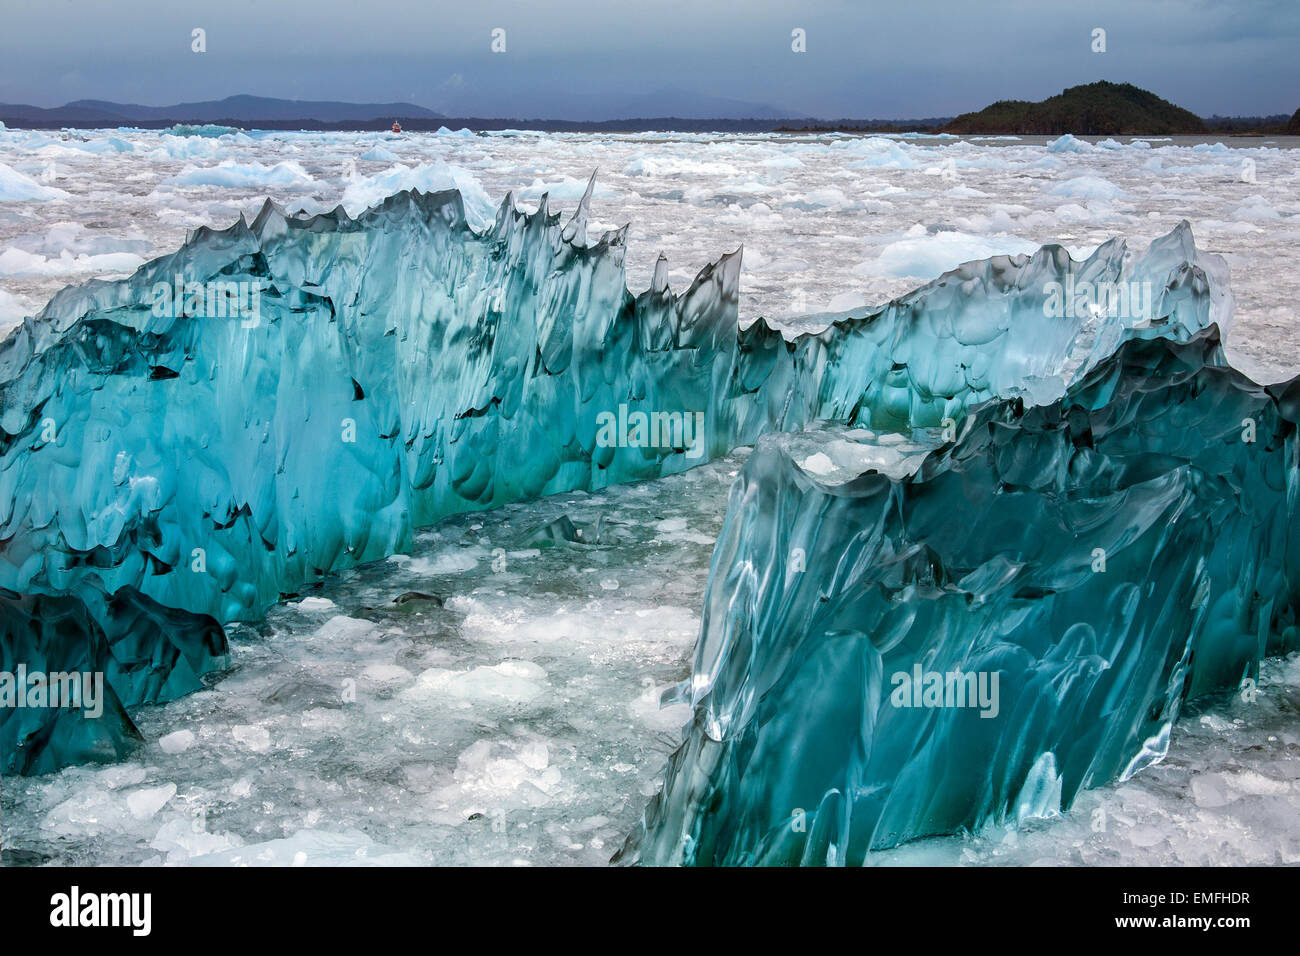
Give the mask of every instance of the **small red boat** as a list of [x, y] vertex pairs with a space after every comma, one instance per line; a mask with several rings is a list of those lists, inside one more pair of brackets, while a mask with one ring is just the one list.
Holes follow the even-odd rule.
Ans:
[[399, 123], [395, 121], [392, 125], [391, 130], [394, 133], [402, 133], [402, 128]]

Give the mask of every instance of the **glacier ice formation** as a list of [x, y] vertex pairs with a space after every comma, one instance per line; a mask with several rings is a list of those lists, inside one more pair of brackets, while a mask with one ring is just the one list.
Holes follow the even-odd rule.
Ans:
[[[1052, 403], [1030, 407], [1018, 398], [988, 402], [969, 414], [955, 440], [928, 457], [913, 476], [895, 481], [872, 471], [843, 486], [825, 487], [776, 449], [759, 447], [730, 493], [728, 515], [714, 555], [689, 694], [696, 711], [686, 741], [671, 759], [667, 782], [622, 852], [623, 861], [707, 865], [860, 865], [869, 852], [917, 838], [1068, 809], [1078, 790], [1130, 775], [1164, 756], [1182, 701], [1256, 678], [1261, 657], [1300, 649], [1300, 536], [1295, 533], [1300, 475], [1300, 380], [1264, 388], [1227, 366], [1214, 326], [1187, 340], [1130, 338]], [[976, 702], [973, 675], [996, 692]]]
[[[149, 262], [128, 279], [68, 288], [0, 346], [0, 501], [5, 501], [0, 585], [19, 592], [63, 590], [90, 574], [112, 591], [128, 583], [165, 604], [227, 620], [256, 619], [270, 603], [324, 572], [406, 549], [411, 530], [452, 514], [537, 496], [668, 474], [693, 463], [681, 442], [598, 442], [601, 415], [703, 414], [707, 458], [754, 441], [761, 433], [825, 419], [896, 429], [933, 426], [992, 396], [1059, 394], [1064, 376], [1111, 351], [1130, 322], [1047, 317], [1045, 289], [1070, 277], [1096, 282], [1155, 281], [1154, 331], [1181, 338], [1227, 316], [1230, 304], [1216, 257], [1199, 256], [1184, 224], [1131, 264], [1121, 241], [1108, 242], [1082, 264], [1052, 245], [1032, 256], [973, 262], [880, 309], [838, 316], [827, 331], [789, 341], [762, 320], [737, 333], [739, 252], [705, 268], [687, 292], [671, 294], [662, 260], [649, 290], [634, 298], [623, 284], [624, 229], [585, 243], [586, 200], [566, 228], [545, 208], [521, 214], [508, 196], [492, 230], [480, 236], [466, 225], [458, 193], [399, 193], [354, 221], [341, 210], [311, 218], [288, 217], [268, 203], [253, 223], [197, 233], [178, 253]], [[181, 283], [258, 285], [258, 318], [158, 313], [155, 288], [175, 285]]]
[[[720, 258], [680, 294], [670, 291], [662, 258], [648, 291], [632, 296], [623, 278], [626, 228], [586, 239], [590, 188], [567, 225], [546, 206], [526, 213], [508, 195], [489, 230], [470, 228], [459, 193], [403, 191], [361, 214], [290, 215], [268, 202], [255, 219], [220, 231], [200, 229], [176, 252], [147, 263], [129, 278], [68, 287], [0, 344], [0, 586], [17, 595], [63, 596], [74, 603], [129, 588], [162, 607], [186, 613], [184, 646], [205, 621], [257, 620], [269, 605], [328, 572], [406, 550], [413, 530], [449, 515], [547, 494], [667, 475], [777, 431], [826, 419], [895, 430], [938, 426], [993, 398], [1049, 401], [1131, 334], [1184, 340], [1232, 315], [1224, 263], [1197, 251], [1186, 222], [1136, 257], [1115, 239], [1079, 263], [1059, 246], [967, 264], [883, 307], [827, 316], [827, 330], [790, 339], [762, 319], [738, 331], [739, 252]], [[1083, 307], [1053, 315], [1052, 296], [1082, 287], [1151, 287], [1143, 314]], [[224, 649], [206, 638], [189, 660], [196, 676], [216, 665]], [[684, 420], [703, 422], [698, 444], [684, 440]]]

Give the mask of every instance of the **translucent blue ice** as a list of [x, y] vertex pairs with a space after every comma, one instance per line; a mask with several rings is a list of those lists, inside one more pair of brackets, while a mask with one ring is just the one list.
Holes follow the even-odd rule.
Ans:
[[[547, 210], [520, 212], [509, 195], [486, 232], [470, 228], [458, 192], [400, 192], [354, 219], [341, 208], [321, 216], [288, 215], [268, 202], [253, 222], [197, 232], [174, 254], [149, 262], [127, 279], [66, 288], [0, 346], [0, 586], [18, 594], [72, 595], [133, 589], [160, 605], [225, 621], [258, 619], [269, 605], [327, 572], [406, 550], [413, 530], [451, 514], [559, 492], [666, 475], [755, 441], [761, 434], [828, 419], [898, 430], [954, 423], [973, 405], [997, 396], [1047, 401], [1130, 334], [1184, 339], [1232, 313], [1222, 260], [1197, 253], [1185, 222], [1136, 259], [1115, 239], [1078, 263], [1060, 247], [968, 264], [884, 307], [830, 316], [827, 330], [790, 339], [761, 320], [738, 332], [739, 251], [704, 268], [686, 291], [672, 293], [662, 258], [649, 289], [634, 297], [624, 285], [625, 227], [587, 242], [589, 189], [570, 223]], [[1080, 290], [1124, 291], [1123, 302]]]
[[1131, 339], [1050, 405], [1026, 407], [1020, 400], [991, 401], [971, 413], [954, 441], [928, 457], [914, 476], [895, 481], [872, 471], [843, 486], [823, 487], [775, 447], [759, 447], [736, 485], [713, 561], [692, 679], [682, 691], [695, 706], [695, 721], [622, 859], [660, 865], [861, 865], [869, 852], [921, 837], [1066, 810], [1079, 790], [1128, 776], [1164, 756], [1183, 700], [1219, 690], [1249, 688], [1262, 657], [1300, 648], [1300, 536], [1295, 532], [1300, 481], [1300, 380], [1264, 389], [1226, 365], [1213, 327], [1187, 341]]

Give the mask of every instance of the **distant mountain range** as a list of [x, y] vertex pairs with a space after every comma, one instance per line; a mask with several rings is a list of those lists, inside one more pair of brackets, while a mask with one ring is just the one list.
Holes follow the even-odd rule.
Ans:
[[443, 120], [440, 114], [410, 103], [361, 104], [330, 101], [298, 101], [237, 94], [224, 99], [155, 107], [85, 99], [49, 109], [17, 104], [0, 104], [0, 120], [9, 125], [52, 127], [83, 124], [165, 126], [181, 123], [220, 123], [243, 126], [271, 123], [310, 123], [335, 124], [400, 119]]
[[[519, 128], [552, 129], [660, 129], [668, 119], [681, 122], [668, 128], [687, 129], [701, 128], [767, 130], [782, 122], [808, 120], [799, 114], [760, 103], [694, 94], [676, 89], [666, 89], [621, 101], [615, 112], [625, 118], [573, 120], [510, 118], [452, 117], [408, 102], [382, 103], [357, 103], [290, 100], [239, 94], [219, 100], [152, 106], [85, 99], [50, 108], [18, 104], [0, 104], [0, 121], [12, 127], [57, 128], [69, 126], [133, 126], [163, 128], [178, 124], [217, 124], [248, 128], [383, 129], [396, 120], [406, 129], [435, 129], [444, 125], [482, 129]], [[591, 106], [584, 101], [578, 104], [579, 112], [589, 112]]]
[[1073, 87], [1041, 102], [1005, 100], [961, 116], [907, 120], [843, 119], [830, 121], [795, 115], [772, 106], [669, 89], [621, 101], [619, 108], [625, 118], [577, 120], [448, 116], [408, 102], [364, 103], [291, 100], [246, 95], [166, 106], [148, 106], [84, 99], [49, 109], [21, 104], [0, 104], [0, 122], [18, 128], [117, 127], [165, 128], [178, 124], [208, 124], [267, 129], [382, 130], [397, 120], [406, 130], [435, 130], [443, 126], [478, 130], [521, 129], [603, 132], [659, 130], [739, 132], [771, 131], [946, 132], [967, 134], [1130, 135], [1219, 132], [1251, 134], [1300, 134], [1300, 111], [1293, 117], [1213, 117], [1208, 121], [1134, 85], [1102, 82]]

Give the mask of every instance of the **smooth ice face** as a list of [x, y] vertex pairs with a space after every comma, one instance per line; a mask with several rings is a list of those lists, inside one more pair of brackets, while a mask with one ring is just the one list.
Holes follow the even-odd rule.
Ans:
[[467, 225], [459, 192], [400, 192], [353, 220], [342, 209], [317, 217], [287, 216], [268, 202], [253, 223], [199, 232], [175, 254], [147, 263], [128, 279], [66, 289], [0, 346], [0, 586], [22, 594], [134, 589], [164, 606], [226, 621], [258, 619], [273, 602], [326, 572], [408, 550], [412, 531], [449, 515], [560, 492], [671, 474], [778, 431], [824, 419], [894, 429], [939, 426], [990, 396], [1055, 396], [1068, 380], [1128, 334], [1183, 337], [1231, 314], [1222, 260], [1198, 255], [1185, 223], [1132, 263], [1117, 239], [1080, 264], [1058, 247], [966, 265], [882, 308], [840, 315], [826, 331], [789, 340], [761, 321], [738, 333], [739, 252], [705, 268], [686, 292], [672, 294], [662, 262], [648, 291], [633, 297], [624, 281], [625, 228], [586, 242], [590, 188], [567, 226], [545, 208], [523, 214], [508, 195], [492, 228], [480, 234]]
[[972, 413], [957, 438], [901, 481], [871, 472], [846, 485], [824, 487], [776, 449], [759, 447], [732, 491], [728, 516], [714, 556], [689, 695], [696, 709], [693, 727], [622, 858], [650, 864], [861, 864], [868, 852], [920, 837], [1066, 809], [1081, 789], [1129, 775], [1164, 756], [1182, 700], [1240, 684], [1265, 657], [1299, 647], [1300, 539], [1294, 532], [1300, 477], [1300, 380], [1264, 389], [1226, 365], [1213, 327], [1182, 344], [1164, 338], [1128, 341], [1051, 405], [1027, 408], [1019, 401], [991, 402]]

